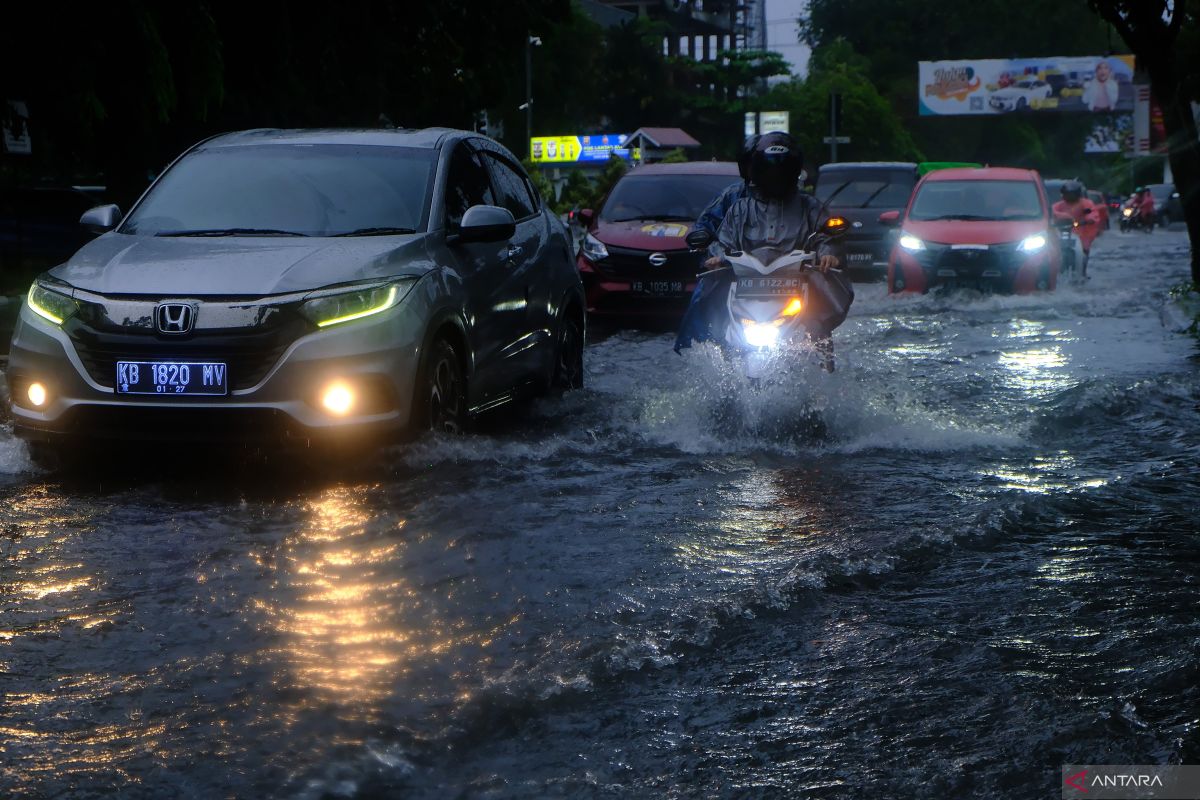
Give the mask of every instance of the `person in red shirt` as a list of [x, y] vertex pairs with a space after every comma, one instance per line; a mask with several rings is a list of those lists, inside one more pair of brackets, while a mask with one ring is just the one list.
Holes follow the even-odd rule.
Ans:
[[1091, 247], [1100, 232], [1099, 221], [1099, 213], [1093, 203], [1085, 196], [1082, 184], [1076, 180], [1068, 180], [1060, 188], [1061, 199], [1053, 205], [1053, 213], [1056, 220], [1070, 220], [1075, 224], [1074, 231], [1078, 237], [1083, 251], [1083, 261], [1081, 267], [1081, 274], [1086, 279]]
[[1153, 227], [1155, 219], [1155, 204], [1152, 192], [1146, 188], [1140, 188], [1139, 191], [1141, 195], [1138, 206], [1140, 216], [1148, 229]]

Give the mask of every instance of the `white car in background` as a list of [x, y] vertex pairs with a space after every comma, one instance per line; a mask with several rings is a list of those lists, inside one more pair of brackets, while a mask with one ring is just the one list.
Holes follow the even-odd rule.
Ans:
[[990, 95], [989, 102], [992, 108], [1002, 111], [1024, 110], [1034, 105], [1036, 101], [1046, 100], [1052, 96], [1052, 88], [1049, 83], [1036, 79], [1025, 79], [1017, 82], [1003, 89], [994, 92]]

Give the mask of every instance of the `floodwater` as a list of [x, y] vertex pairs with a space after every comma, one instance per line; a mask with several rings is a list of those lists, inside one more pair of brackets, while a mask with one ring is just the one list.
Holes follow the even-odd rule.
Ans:
[[588, 389], [536, 405], [473, 436], [421, 440], [354, 474], [316, 477], [247, 464], [126, 475], [101, 462], [91, 474], [60, 476], [34, 470], [21, 443], [0, 434], [0, 796], [25, 798], [716, 797], [1057, 797], [1062, 763], [1200, 763], [1200, 348], [1159, 321], [1167, 289], [1188, 273], [1184, 234], [1109, 234], [1097, 244], [1092, 281], [1036, 297], [989, 297], [966, 293], [894, 300], [866, 285], [838, 336], [839, 372], [790, 374], [785, 385], [750, 389], [709, 349], [674, 355], [669, 333], [615, 332], [588, 346]]

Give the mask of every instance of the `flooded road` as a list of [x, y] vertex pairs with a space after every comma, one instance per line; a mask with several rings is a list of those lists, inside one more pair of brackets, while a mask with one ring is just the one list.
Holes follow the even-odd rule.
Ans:
[[356, 475], [319, 479], [241, 464], [179, 474], [55, 476], [33, 470], [21, 444], [0, 432], [0, 797], [52, 798], [693, 796], [1007, 798], [1057, 797], [1061, 763], [1200, 763], [1200, 354], [1195, 339], [1165, 330], [1159, 319], [1166, 290], [1188, 274], [1184, 233], [1101, 237], [1088, 284], [1037, 297], [940, 296], [888, 300], [881, 285], [862, 287], [849, 321], [838, 331], [839, 372], [802, 374], [791, 385], [752, 392], [708, 349], [672, 354], [670, 334], [617, 332], [588, 347], [588, 389], [542, 403], [485, 434], [417, 442]]

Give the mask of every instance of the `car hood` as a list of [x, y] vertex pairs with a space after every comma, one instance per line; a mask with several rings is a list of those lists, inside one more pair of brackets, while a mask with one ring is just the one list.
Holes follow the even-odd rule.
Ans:
[[954, 220], [922, 221], [907, 219], [903, 225], [903, 231], [930, 243], [955, 244], [985, 244], [989, 245], [1016, 242], [1034, 234], [1047, 232], [1048, 224], [1045, 219], [1016, 221], [976, 221]]
[[340, 283], [406, 274], [422, 274], [434, 266], [426, 250], [426, 235], [326, 239], [247, 237], [198, 238], [186, 237], [161, 237], [108, 233], [82, 247], [68, 262], [50, 271], [52, 276], [81, 289], [102, 294], [135, 294], [189, 296], [259, 296], [304, 291]]
[[605, 244], [620, 247], [650, 251], [664, 251], [686, 249], [685, 237], [694, 227], [694, 222], [681, 220], [677, 221], [629, 220], [631, 221], [609, 222], [600, 221], [591, 231], [592, 235]]

